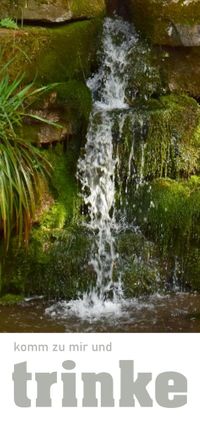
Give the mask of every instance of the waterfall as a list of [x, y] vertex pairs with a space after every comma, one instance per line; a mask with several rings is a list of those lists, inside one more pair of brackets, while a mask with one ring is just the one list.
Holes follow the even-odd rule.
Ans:
[[[119, 170], [120, 160], [115, 137], [122, 138], [123, 129], [127, 116], [131, 114], [133, 126], [135, 122], [135, 117], [126, 100], [126, 95], [129, 79], [129, 59], [131, 52], [137, 44], [138, 38], [133, 26], [119, 18], [105, 18], [103, 32], [103, 42], [101, 56], [101, 64], [98, 71], [87, 83], [93, 98], [93, 107], [90, 117], [84, 154], [78, 161], [77, 177], [81, 184], [83, 201], [88, 211], [87, 229], [93, 234], [94, 242], [89, 263], [92, 267], [96, 275], [96, 284], [80, 298], [65, 304], [66, 311], [84, 318], [97, 317], [111, 313], [120, 314], [123, 301], [123, 291], [120, 273], [115, 276], [115, 269], [118, 259], [115, 244], [116, 234], [123, 230], [123, 223], [116, 216], [116, 184], [121, 185]], [[127, 166], [127, 180], [124, 187], [124, 193], [127, 194], [132, 175], [132, 162], [134, 158], [134, 128]], [[141, 184], [143, 180], [144, 150], [144, 144], [142, 144], [142, 158], [137, 181]], [[142, 121], [138, 121], [139, 130], [142, 130]], [[116, 124], [118, 128], [116, 135]]]
[[[128, 69], [130, 51], [137, 42], [137, 36], [132, 26], [120, 19], [113, 19], [107, 18], [104, 23], [103, 36], [103, 47], [102, 62], [98, 72], [87, 82], [93, 96], [93, 108], [90, 118], [84, 157], [78, 161], [78, 177], [82, 186], [83, 199], [89, 213], [89, 221], [86, 226], [95, 234], [95, 239], [90, 262], [96, 274], [96, 285], [89, 292], [85, 293], [83, 299], [76, 303], [76, 309], [80, 311], [80, 303], [83, 312], [96, 313], [110, 311], [118, 305], [123, 296], [120, 276], [114, 281], [114, 268], [118, 258], [115, 248], [115, 233], [121, 228], [116, 220], [115, 202], [116, 190], [116, 177], [118, 161], [118, 156], [114, 153], [113, 142], [113, 132], [115, 120], [115, 111], [118, 110], [119, 132], [122, 132], [124, 119], [120, 112], [129, 108], [126, 102], [126, 91], [128, 84]], [[130, 179], [131, 163], [134, 153], [134, 145], [130, 151], [128, 180]]]
[[120, 19], [116, 19], [106, 18], [104, 24], [103, 35], [102, 56], [101, 58], [102, 62], [98, 72], [92, 78], [88, 80], [88, 86], [92, 92], [94, 100], [94, 110], [102, 108], [106, 110], [121, 109], [127, 108], [128, 106], [126, 102], [126, 91], [128, 84], [128, 76], [129, 56], [134, 45], [137, 43], [138, 37], [133, 27], [128, 23]]

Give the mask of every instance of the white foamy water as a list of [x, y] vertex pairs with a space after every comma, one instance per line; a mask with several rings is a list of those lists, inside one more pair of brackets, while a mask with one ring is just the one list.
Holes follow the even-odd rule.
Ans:
[[[114, 110], [127, 110], [126, 91], [128, 83], [128, 73], [129, 55], [131, 50], [137, 42], [137, 36], [130, 24], [119, 19], [106, 18], [103, 31], [102, 61], [98, 72], [87, 82], [93, 96], [93, 109], [90, 118], [84, 157], [79, 159], [77, 174], [82, 186], [82, 194], [89, 213], [89, 219], [87, 226], [95, 235], [94, 245], [92, 249], [90, 262], [96, 274], [96, 285], [81, 298], [67, 303], [62, 307], [65, 311], [83, 318], [98, 317], [111, 314], [120, 315], [123, 298], [123, 291], [120, 276], [115, 281], [114, 276], [114, 269], [118, 259], [115, 249], [115, 234], [120, 228], [117, 223], [115, 215], [116, 177], [118, 161], [118, 157], [114, 156], [113, 141], [114, 120], [113, 115]], [[134, 145], [130, 157], [128, 178], [130, 179], [131, 164], [134, 154]], [[119, 125], [119, 131], [122, 132], [124, 118], [119, 115], [120, 120]], [[55, 307], [49, 310], [53, 314]]]
[[129, 63], [129, 55], [133, 46], [137, 41], [138, 37], [133, 28], [130, 24], [120, 19], [115, 19], [107, 18], [105, 20], [103, 33], [102, 62], [98, 72], [90, 79], [88, 81], [88, 86], [92, 92], [95, 101], [94, 108], [111, 109], [109, 110], [118, 109], [124, 109], [128, 108], [126, 100], [126, 90], [128, 82], [128, 74], [127, 70]]

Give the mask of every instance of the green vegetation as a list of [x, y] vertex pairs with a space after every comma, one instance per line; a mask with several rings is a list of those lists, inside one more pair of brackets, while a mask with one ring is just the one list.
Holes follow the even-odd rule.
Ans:
[[5, 19], [1, 19], [0, 22], [0, 26], [1, 28], [12, 29], [18, 29], [18, 26], [16, 22], [11, 18], [3, 18]]
[[38, 117], [28, 113], [28, 109], [31, 100], [36, 96], [46, 91], [49, 87], [34, 90], [32, 84], [21, 88], [23, 78], [20, 77], [12, 82], [10, 82], [6, 71], [7, 65], [1, 70], [0, 95], [0, 166], [1, 170], [0, 185], [0, 228], [3, 234], [6, 249], [8, 249], [11, 235], [13, 230], [18, 234], [20, 244], [23, 238], [27, 242], [32, 221], [35, 211], [37, 203], [43, 191], [45, 181], [50, 172], [50, 166], [48, 162], [40, 152], [31, 145], [31, 139], [23, 140], [18, 136], [18, 131], [22, 124], [25, 116], [38, 119]]
[[22, 302], [24, 298], [23, 296], [11, 294], [6, 294], [0, 298], [0, 305], [7, 305], [5, 306], [10, 305], [17, 304]]
[[150, 184], [144, 186], [136, 193], [135, 197], [137, 220], [143, 231], [147, 234], [160, 246], [160, 250], [164, 251], [169, 250], [179, 254], [192, 244], [199, 244], [200, 234], [199, 228], [200, 212], [200, 179], [196, 176], [192, 176], [188, 181], [177, 181], [169, 179], [156, 179]]

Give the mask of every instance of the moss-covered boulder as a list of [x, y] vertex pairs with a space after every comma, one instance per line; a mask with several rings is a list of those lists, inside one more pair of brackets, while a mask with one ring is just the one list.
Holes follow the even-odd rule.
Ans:
[[117, 251], [120, 257], [117, 264], [116, 279], [121, 274], [122, 283], [125, 296], [129, 298], [158, 292], [162, 292], [166, 289], [168, 282], [172, 274], [173, 266], [168, 264], [163, 265], [163, 260], [156, 246], [153, 242], [147, 240], [143, 234], [140, 231], [136, 232], [128, 230], [119, 234], [119, 235], [116, 241], [116, 245]]
[[187, 255], [189, 249], [191, 245], [198, 247], [200, 240], [200, 178], [197, 176], [193, 176], [186, 181], [180, 180], [165, 179], [163, 178], [154, 180], [153, 182], [147, 184], [143, 184], [135, 194], [132, 202], [135, 206], [132, 209], [132, 218], [135, 213], [137, 222], [145, 234], [160, 246], [160, 250], [167, 251], [174, 255]]
[[[190, 176], [199, 172], [200, 168], [200, 109], [198, 104], [194, 99], [184, 96], [169, 95], [161, 97], [159, 100], [151, 99], [145, 103], [136, 101], [133, 109], [130, 109], [119, 116], [119, 112], [115, 112], [115, 122], [114, 129], [117, 152], [119, 156], [118, 173], [118, 179], [119, 203], [121, 203], [121, 192], [126, 192], [129, 202], [133, 190], [134, 191], [136, 185], [148, 182], [155, 178], [168, 177], [172, 179], [182, 178], [186, 179]], [[124, 198], [126, 203], [126, 195]]]
[[56, 23], [65, 22], [71, 20], [76, 20], [95, 17], [104, 15], [105, 11], [105, 0], [33, 0], [2, 0], [1, 3], [0, 18], [4, 18], [9, 17], [14, 18], [18, 20], [33, 21], [41, 21], [45, 22]]
[[26, 81], [31, 81], [35, 79], [43, 84], [54, 82], [61, 82], [70, 79], [76, 79], [84, 81], [87, 78], [96, 62], [96, 53], [99, 43], [99, 37], [101, 33], [102, 24], [101, 20], [94, 20], [90, 21], [83, 21], [62, 26], [55, 28], [33, 27], [27, 27], [23, 29], [15, 30], [0, 29], [0, 49], [2, 50], [1, 65], [6, 62], [13, 60], [8, 69], [12, 79], [18, 74], [24, 72], [26, 76]]
[[[131, 221], [135, 221], [135, 225], [140, 227], [139, 233], [143, 235], [143, 244], [137, 249], [136, 247], [138, 235], [125, 235], [120, 241], [119, 246], [120, 253], [126, 253], [126, 259], [123, 263], [125, 284], [127, 291], [134, 290], [143, 293], [156, 291], [164, 289], [173, 289], [173, 283], [186, 290], [200, 291], [200, 255], [199, 251], [200, 241], [200, 177], [193, 176], [187, 180], [174, 180], [161, 178], [148, 183], [144, 183], [137, 188], [131, 200], [129, 197], [128, 217]], [[137, 283], [137, 279], [141, 281]]]
[[129, 5], [133, 20], [137, 27], [155, 44], [177, 46], [200, 46], [200, 5], [198, 0], [192, 0], [188, 1], [180, 0], [130, 0]]
[[154, 47], [154, 52], [157, 56], [157, 63], [160, 69], [164, 83], [167, 88], [170, 92], [177, 93], [183, 93], [189, 95], [198, 99], [200, 96], [200, 74], [199, 70], [200, 66], [200, 47], [178, 47], [176, 48], [166, 47]]
[[127, 95], [128, 99], [132, 91], [134, 95], [146, 97], [152, 96], [157, 97], [168, 92], [180, 94], [184, 93], [199, 99], [200, 93], [200, 74], [199, 70], [200, 64], [200, 47], [188, 47], [178, 46], [176, 47], [160, 45], [154, 45], [143, 36], [140, 33], [138, 40], [133, 49], [131, 50], [129, 58], [129, 72], [130, 88]]

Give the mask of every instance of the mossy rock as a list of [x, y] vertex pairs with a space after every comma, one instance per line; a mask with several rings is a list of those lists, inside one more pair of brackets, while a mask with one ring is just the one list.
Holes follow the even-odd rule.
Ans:
[[149, 241], [144, 237], [140, 231], [136, 232], [126, 231], [118, 236], [116, 243], [117, 252], [120, 257], [119, 259], [116, 277], [121, 276], [124, 294], [128, 298], [137, 297], [143, 295], [148, 295], [157, 292], [162, 292], [166, 289], [172, 273], [172, 267], [168, 264], [163, 265], [163, 260], [155, 244]]
[[199, 70], [200, 64], [200, 47], [188, 47], [180, 46], [174, 47], [165, 45], [153, 45], [152, 42], [146, 39], [140, 33], [138, 41], [134, 48], [132, 49], [129, 60], [129, 88], [126, 93], [128, 100], [131, 101], [131, 93], [134, 101], [136, 96], [139, 98], [144, 97], [148, 98], [153, 95], [155, 98], [168, 93], [185, 94], [194, 97], [198, 99], [200, 96], [200, 74]]
[[25, 82], [31, 82], [36, 79], [37, 82], [44, 85], [54, 82], [65, 82], [72, 79], [80, 80], [84, 82], [91, 73], [92, 69], [96, 64], [96, 52], [98, 48], [102, 26], [102, 20], [95, 20], [89, 21], [83, 21], [53, 28], [35, 27], [28, 27], [17, 30], [0, 29], [0, 47], [2, 51], [1, 65], [8, 61], [13, 60], [8, 69], [10, 77], [14, 79], [19, 73], [25, 73]]
[[198, 292], [200, 291], [200, 248], [198, 247], [192, 246], [194, 247], [188, 247], [186, 255], [185, 253], [184, 266], [184, 281], [185, 285], [189, 287], [191, 289]]
[[40, 21], [50, 23], [57, 23], [94, 17], [101, 16], [105, 14], [105, 0], [34, 0], [30, 0], [26, 1], [22, 0], [2, 0], [1, 3], [0, 20], [1, 18], [10, 17], [16, 19], [19, 21]]
[[143, 231], [165, 251], [170, 250], [176, 255], [180, 255], [186, 251], [188, 247], [192, 244], [198, 245], [200, 240], [200, 178], [195, 176], [186, 181], [178, 181], [167, 179], [158, 179], [149, 185], [143, 185], [135, 195], [134, 204], [135, 204], [133, 214], [135, 211], [137, 221]]
[[[133, 243], [127, 242], [128, 246], [125, 249], [128, 261], [135, 256], [135, 259], [126, 272], [126, 265], [125, 268], [125, 278], [129, 288], [133, 289], [133, 285], [140, 292], [160, 290], [172, 289], [174, 282], [184, 290], [200, 291], [200, 256], [199, 252], [200, 240], [200, 178], [197, 176], [192, 176], [188, 181], [177, 181], [169, 179], [157, 179], [150, 183], [141, 185], [129, 201], [128, 216], [129, 221], [140, 227], [144, 237], [146, 246], [141, 246], [139, 255]], [[145, 257], [144, 252], [145, 248], [149, 254], [149, 264], [145, 264]], [[159, 281], [156, 288], [156, 279]], [[138, 270], [138, 276], [134, 275]], [[141, 266], [137, 263], [141, 261]], [[142, 280], [137, 283], [137, 279]], [[149, 240], [149, 248], [147, 240]], [[141, 257], [140, 261], [137, 257]], [[131, 256], [133, 250], [133, 256]]]
[[200, 47], [180, 47], [176, 48], [164, 47], [154, 47], [154, 54], [157, 55], [157, 64], [160, 70], [165, 87], [171, 92], [180, 94], [183, 93], [189, 95], [198, 99], [200, 96], [200, 75], [199, 71], [200, 63]]
[[50, 206], [45, 207], [45, 197], [44, 200], [44, 208], [41, 208], [37, 222], [42, 228], [50, 230], [51, 229], [61, 229], [68, 225], [76, 223], [80, 217], [79, 213], [79, 209], [81, 205], [81, 200], [79, 197], [79, 187], [76, 178], [76, 168], [80, 145], [77, 141], [72, 140], [67, 146], [67, 150], [65, 153], [62, 146], [54, 148], [53, 150], [47, 150], [44, 154], [53, 167], [53, 171], [50, 182], [50, 192], [52, 199], [50, 202]]
[[4, 269], [2, 275], [2, 282], [1, 294], [15, 293], [22, 294], [27, 297], [34, 295], [42, 295], [47, 299], [63, 299], [70, 300], [78, 297], [81, 292], [86, 291], [95, 279], [93, 271], [88, 264], [90, 248], [90, 240], [88, 234], [76, 226], [63, 230], [47, 230], [43, 228], [33, 231], [28, 250], [21, 248], [16, 250], [15, 243], [6, 258]]
[[199, 1], [193, 0], [189, 2], [185, 2], [184, 0], [130, 0], [129, 2], [130, 14], [132, 14], [132, 18], [138, 29], [142, 31], [154, 44], [162, 45], [181, 46], [179, 45], [192, 46], [200, 46], [199, 26], [200, 16], [200, 6]]
[[[117, 188], [118, 192], [127, 192], [126, 197], [130, 198], [135, 185], [158, 178], [167, 177], [174, 179], [181, 178], [187, 178], [194, 174], [198, 173], [200, 169], [200, 109], [198, 103], [193, 99], [186, 96], [180, 96], [170, 95], [161, 97], [158, 100], [152, 99], [146, 102], [135, 103], [135, 107], [129, 110], [121, 116], [117, 111], [113, 115], [115, 119], [114, 129], [116, 142], [115, 147], [120, 158], [118, 168]], [[120, 124], [121, 129], [119, 129], [119, 120]]]
[[30, 113], [35, 116], [41, 118], [47, 122], [52, 122], [57, 125], [48, 124], [40, 120], [26, 118], [20, 130], [20, 137], [40, 147], [49, 147], [58, 143], [62, 143], [67, 147], [68, 142], [71, 140], [76, 142], [77, 137], [84, 138], [87, 128], [92, 105], [92, 99], [91, 92], [84, 83], [76, 80], [67, 81], [69, 82], [56, 84], [52, 89], [33, 102]]
[[79, 188], [76, 178], [76, 170], [77, 162], [80, 152], [80, 143], [72, 140], [67, 146], [66, 152], [60, 144], [52, 149], [43, 152], [53, 166], [53, 171], [49, 187], [43, 194], [42, 201], [36, 214], [32, 229], [28, 248], [18, 247], [17, 240], [13, 239], [9, 252], [4, 260], [1, 277], [1, 294], [13, 293], [14, 294], [22, 294], [26, 296], [33, 295], [44, 295], [47, 299], [62, 298], [69, 299], [77, 297], [79, 292], [88, 288], [93, 279], [95, 279], [94, 272], [88, 263], [91, 243], [90, 235], [81, 225], [82, 220], [81, 209], [81, 199], [79, 196]]
[[200, 140], [199, 132], [200, 126], [200, 109], [198, 103], [194, 100], [185, 96], [171, 96], [160, 97], [161, 108], [153, 111], [149, 116], [148, 130], [144, 153], [144, 159], [145, 163], [144, 167], [143, 176], [148, 178], [157, 177], [170, 177], [172, 178], [187, 177], [199, 171], [200, 156], [199, 152]]
[[11, 294], [7, 294], [3, 295], [0, 299], [0, 306], [3, 305], [7, 305], [5, 306], [10, 305], [17, 304], [23, 302], [24, 298], [23, 296]]

